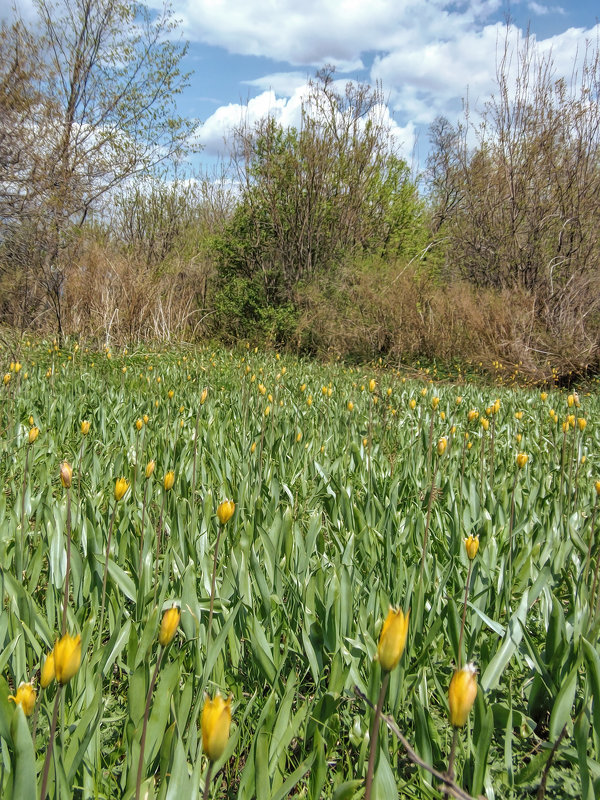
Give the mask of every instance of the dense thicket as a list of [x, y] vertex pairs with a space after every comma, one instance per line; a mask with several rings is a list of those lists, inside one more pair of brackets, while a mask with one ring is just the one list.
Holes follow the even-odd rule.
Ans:
[[[0, 31], [0, 157], [5, 177], [0, 187], [0, 310], [2, 322], [20, 329], [44, 328], [100, 338], [197, 337], [262, 340], [311, 352], [327, 352], [362, 359], [376, 356], [462, 358], [515, 363], [539, 379], [557, 370], [566, 377], [600, 367], [600, 204], [600, 59], [598, 47], [588, 47], [569, 80], [556, 75], [551, 55], [541, 57], [530, 39], [514, 52], [507, 43], [497, 68], [497, 92], [482, 109], [469, 110], [457, 124], [438, 118], [430, 128], [431, 147], [426, 169], [417, 177], [397, 153], [380, 86], [339, 82], [331, 68], [320, 71], [308, 87], [298, 127], [284, 128], [272, 116], [232, 131], [230, 166], [220, 177], [167, 180], [152, 169], [162, 162], [176, 163], [189, 143], [191, 123], [175, 116], [174, 98], [184, 79], [177, 70], [182, 53], [167, 37], [171, 18], [133, 20], [137, 7], [102, 0], [77, 0], [78, 17], [50, 13], [47, 0], [38, 0], [45, 33], [36, 37], [20, 23]], [[115, 61], [115, 46], [131, 40], [130, 61]]]

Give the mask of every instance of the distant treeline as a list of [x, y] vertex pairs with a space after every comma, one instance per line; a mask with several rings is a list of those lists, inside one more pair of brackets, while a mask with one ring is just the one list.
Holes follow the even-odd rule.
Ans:
[[103, 340], [192, 339], [207, 337], [268, 343], [307, 353], [365, 359], [374, 357], [464, 359], [511, 363], [535, 379], [600, 370], [600, 56], [597, 46], [588, 48], [570, 79], [556, 79], [552, 56], [540, 56], [530, 39], [515, 53], [507, 44], [497, 66], [497, 93], [477, 114], [475, 124], [468, 108], [458, 125], [438, 117], [430, 128], [430, 153], [424, 173], [416, 176], [400, 157], [387, 121], [382, 87], [351, 83], [341, 86], [331, 68], [316, 73], [297, 128], [284, 128], [271, 117], [232, 131], [230, 161], [219, 176], [172, 179], [172, 166], [189, 155], [191, 123], [174, 115], [174, 98], [186, 80], [178, 71], [183, 51], [172, 44], [170, 19], [137, 26], [129, 61], [112, 59], [128, 26], [133, 30], [134, 5], [120, 4], [107, 21], [108, 0], [91, 0], [85, 36], [76, 36], [79, 19], [41, 14], [46, 33], [31, 33], [19, 22], [0, 31], [0, 322], [18, 333], [39, 329]]

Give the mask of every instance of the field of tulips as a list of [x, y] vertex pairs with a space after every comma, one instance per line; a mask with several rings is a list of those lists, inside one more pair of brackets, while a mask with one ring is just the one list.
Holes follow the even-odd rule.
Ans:
[[0, 590], [0, 797], [12, 800], [43, 798], [232, 798], [265, 800], [291, 798], [525, 798], [600, 797], [600, 512], [600, 400], [597, 392], [505, 388], [466, 382], [431, 382], [425, 373], [410, 377], [392, 370], [319, 364], [252, 350], [85, 351], [76, 347], [23, 343], [18, 359], [0, 350]]

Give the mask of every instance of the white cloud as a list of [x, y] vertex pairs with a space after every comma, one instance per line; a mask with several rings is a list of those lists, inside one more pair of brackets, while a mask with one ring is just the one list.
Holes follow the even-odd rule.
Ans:
[[421, 42], [433, 38], [455, 37], [490, 18], [502, 5], [501, 0], [474, 0], [451, 3], [446, 0], [406, 0], [401, 3], [393, 0], [307, 0], [299, 7], [297, 0], [254, 0], [244, 3], [234, 0], [176, 0], [175, 13], [182, 19], [185, 34], [194, 40], [222, 47], [232, 53], [261, 56], [296, 65], [315, 66], [333, 62], [340, 71], [350, 72], [361, 68], [364, 53], [399, 49], [408, 41]]
[[[290, 97], [278, 97], [273, 90], [268, 90], [249, 100], [247, 104], [234, 103], [222, 106], [213, 113], [197, 130], [198, 138], [208, 155], [224, 155], [231, 144], [233, 130], [243, 124], [251, 126], [260, 119], [271, 116], [284, 127], [300, 127], [302, 120], [302, 107], [310, 90], [309, 84], [305, 83], [295, 88]], [[392, 118], [389, 106], [377, 105], [372, 111], [372, 116], [389, 128], [391, 136], [402, 157], [411, 163], [416, 139], [415, 124], [410, 120], [403, 127]]]

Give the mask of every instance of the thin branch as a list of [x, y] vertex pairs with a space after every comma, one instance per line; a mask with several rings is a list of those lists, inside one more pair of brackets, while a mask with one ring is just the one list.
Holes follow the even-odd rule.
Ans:
[[[392, 732], [399, 740], [405, 749], [410, 760], [418, 766], [426, 770], [443, 784], [446, 794], [450, 795], [459, 800], [478, 800], [466, 792], [451, 779], [448, 775], [437, 770], [421, 758], [414, 750], [408, 741], [401, 732], [393, 718], [387, 715], [381, 714], [380, 719], [384, 721]], [[367, 704], [371, 709], [375, 710], [375, 706], [371, 702], [355, 684], [354, 689], [355, 695]]]

